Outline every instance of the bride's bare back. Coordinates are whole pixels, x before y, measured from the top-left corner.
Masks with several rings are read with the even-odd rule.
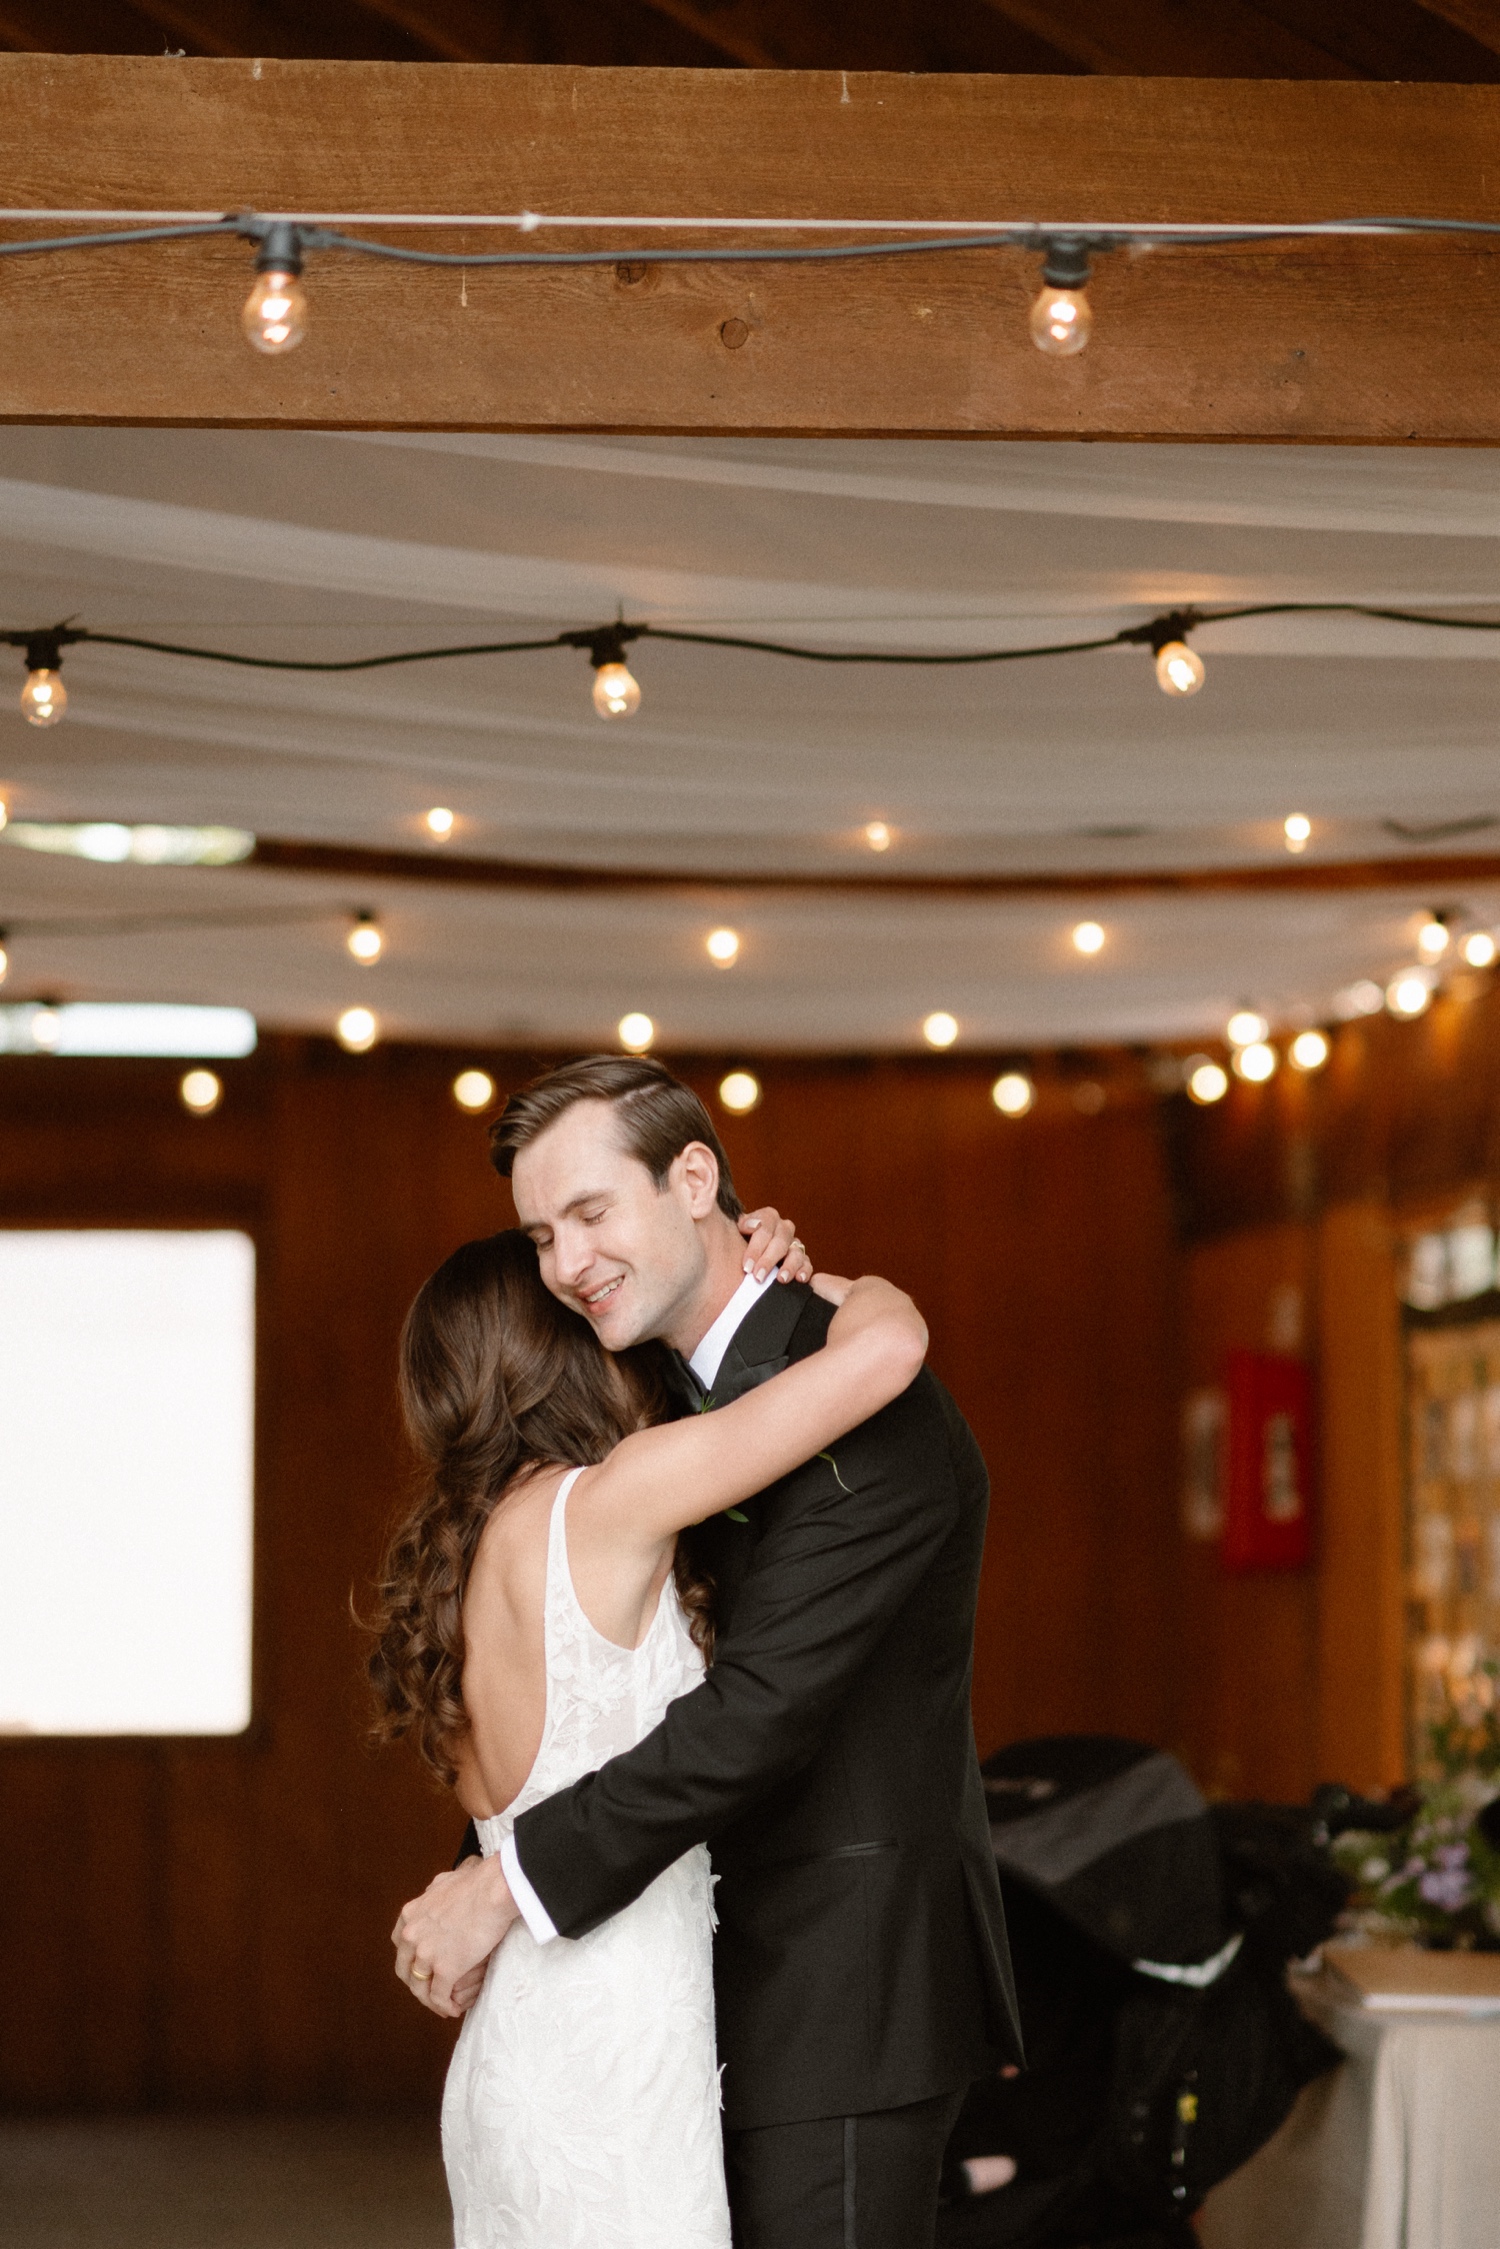
[[[602,1464],[580,1473],[566,1509],[567,1560],[578,1603],[592,1629],[620,1649],[637,1649],[651,1626],[673,1559],[678,1531],[762,1490],[900,1394],[917,1372],[925,1351],[926,1330],[911,1301],[884,1281],[867,1279],[850,1284],[825,1277],[816,1286],[839,1305],[825,1348],[719,1411],[637,1432],[623,1440]],[[548,1536],[552,1508],[566,1465],[519,1477],[498,1502],[481,1536],[465,1591],[462,1695],[471,1730],[457,1752],[459,1801],[474,1819],[494,1818],[518,1796],[532,1771],[543,1739],[547,1701],[544,1629]]]
[[[539,1753],[546,1716],[546,1675],[543,1624],[549,1527],[552,1506],[565,1469],[544,1469],[521,1480],[502,1498],[481,1537],[464,1597],[465,1656],[462,1691],[472,1730],[458,1751],[456,1792],[465,1811],[475,1820],[497,1816],[519,1795]],[[623,1648],[638,1648],[650,1624],[673,1561],[673,1540],[645,1576],[638,1542],[620,1539],[587,1503],[586,1488],[594,1472],[586,1470],[571,1495],[565,1527],[571,1576],[584,1614],[601,1637]]]

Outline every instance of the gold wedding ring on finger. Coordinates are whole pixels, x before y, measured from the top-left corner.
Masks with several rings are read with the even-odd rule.
[[[425,1971],[412,1967],[409,1973],[412,1981],[424,1981],[431,1980],[432,1971]]]

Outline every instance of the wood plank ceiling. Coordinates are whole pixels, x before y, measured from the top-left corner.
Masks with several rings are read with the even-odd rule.
[[[663,66],[1268,78],[1337,78],[1478,83],[1500,82],[1500,13],[1486,0],[1128,0],[822,0],[505,0],[193,0],[0,0],[0,49],[56,53],[185,54],[202,56]]]

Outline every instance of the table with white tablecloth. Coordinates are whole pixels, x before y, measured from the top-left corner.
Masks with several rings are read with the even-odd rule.
[[[1379,2013],[1361,2006],[1335,1976],[1310,1978],[1301,1995],[1308,2012],[1348,2056],[1342,2066],[1306,2088],[1282,2129],[1248,2164],[1211,2194],[1198,2221],[1205,2249],[1500,2249],[1500,2015],[1471,2019],[1426,2012]]]

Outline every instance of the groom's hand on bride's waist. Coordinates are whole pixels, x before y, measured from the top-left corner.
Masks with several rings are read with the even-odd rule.
[[[395,1974],[430,2011],[452,2019],[461,2015],[478,1995],[488,1959],[519,1915],[498,1857],[467,1859],[455,1871],[438,1874],[420,1896],[404,1906],[391,1936],[396,1949]]]

